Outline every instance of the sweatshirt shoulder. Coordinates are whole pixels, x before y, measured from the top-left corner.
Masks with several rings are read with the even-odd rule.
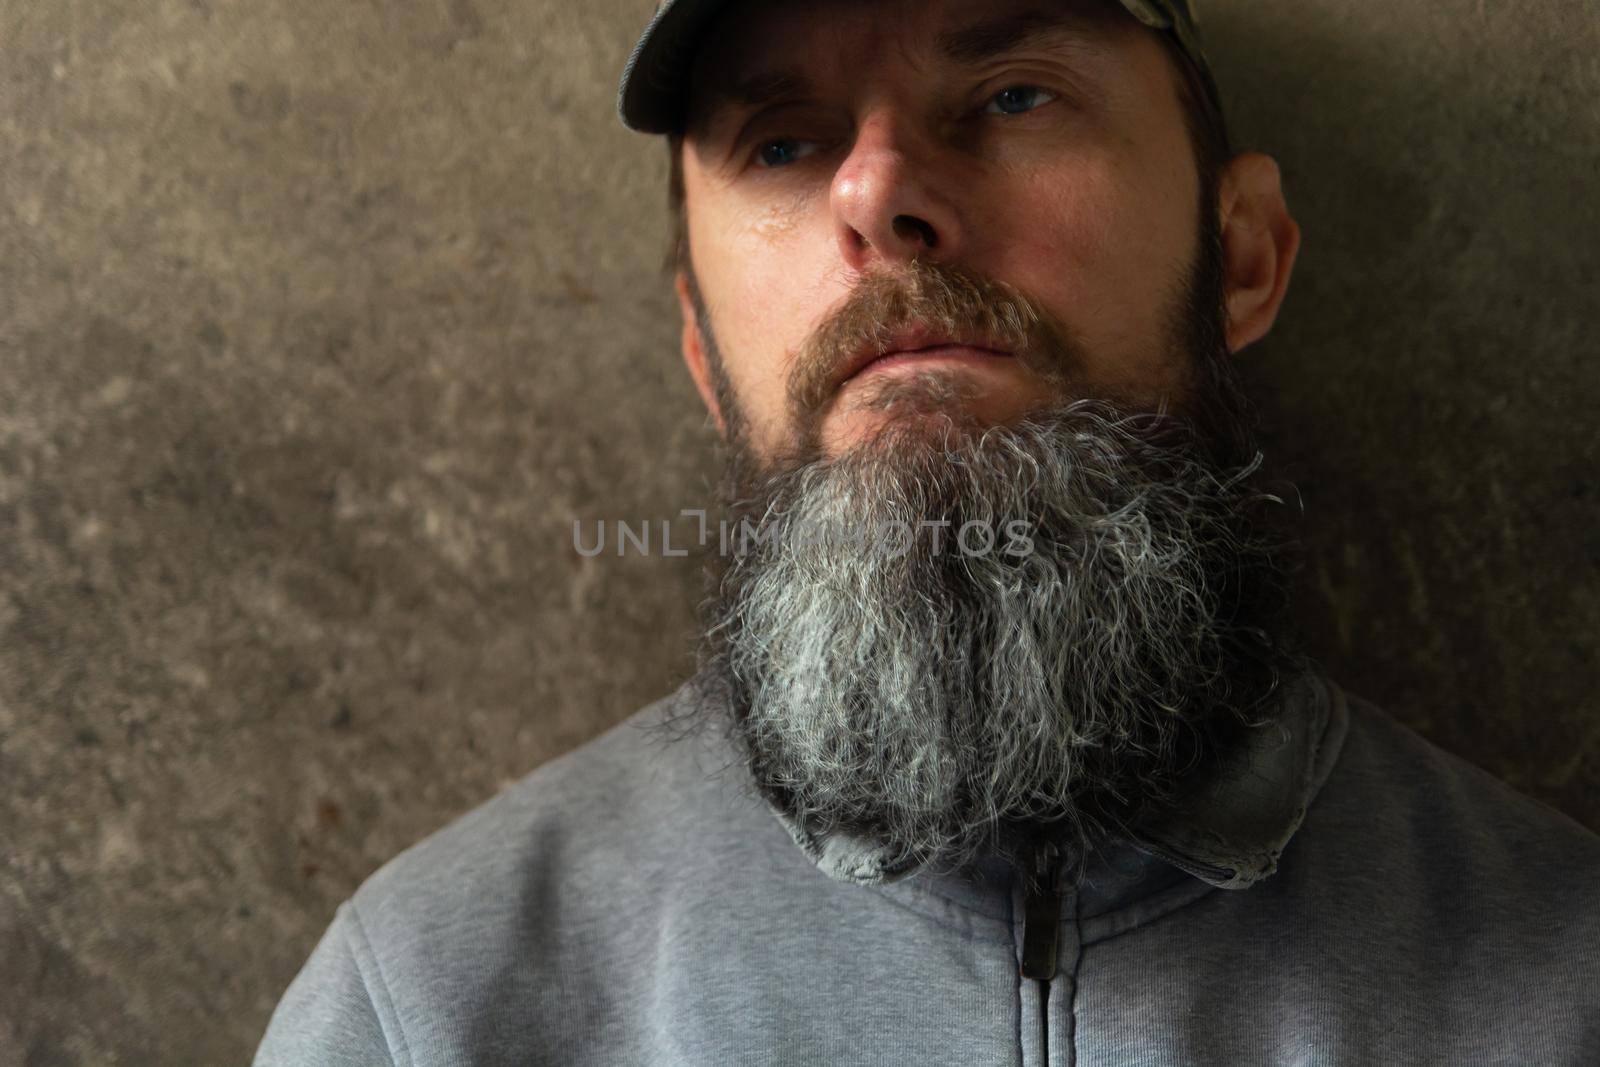
[[[1454,881],[1457,889],[1488,904],[1500,903],[1576,917],[1581,910],[1600,926],[1600,837],[1552,808],[1521,793],[1475,765],[1432,744],[1369,701],[1345,691],[1350,723],[1340,757],[1310,816],[1322,830],[1346,837],[1351,852],[1400,876],[1409,871],[1433,884]]]
[[[386,941],[389,927],[415,935],[434,927],[463,924],[483,929],[513,917],[528,895],[545,893],[556,871],[565,885],[605,878],[610,865],[647,863],[672,849],[685,831],[706,816],[705,809],[730,803],[726,759],[700,735],[683,735],[696,722],[686,687],[653,703],[571,751],[538,767],[502,792],[394,857],[364,882],[351,901],[377,942]]]

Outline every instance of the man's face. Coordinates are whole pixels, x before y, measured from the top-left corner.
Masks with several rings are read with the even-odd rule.
[[[809,449],[835,456],[895,423],[943,412],[968,425],[997,426],[1083,396],[1110,397],[1139,408],[1182,408],[1192,380],[1193,352],[1174,338],[1198,251],[1200,182],[1170,59],[1158,38],[1113,3],[1037,0],[756,0],[731,7],[697,56],[683,156],[689,246],[715,352],[709,368],[722,396],[723,416],[759,457]],[[948,290],[920,285],[927,264],[1013,293],[1042,320],[1024,329],[976,329],[972,318],[919,314]],[[898,305],[911,313],[881,331],[860,323]]]
[[[702,680],[731,713],[758,786],[797,821],[874,837],[903,855],[960,860],[991,844],[1016,855],[1042,827],[1083,841],[1169,798],[1188,758],[1273,692],[1289,658],[1276,616],[1279,561],[1252,477],[1259,462],[1227,355],[1267,332],[1284,293],[1298,240],[1269,158],[1248,153],[1202,176],[1165,44],[1110,0],[754,0],[731,7],[698,53],[681,155],[692,271],[680,277],[686,361],[732,445],[722,491],[737,528],[759,527],[754,547],[718,559]],[[1028,530],[1026,547],[968,546],[928,532],[1015,529]],[[903,542],[880,531],[919,531]]]

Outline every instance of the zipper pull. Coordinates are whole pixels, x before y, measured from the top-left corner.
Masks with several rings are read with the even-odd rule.
[[[1058,957],[1059,925],[1062,907],[1061,893],[1055,869],[1056,846],[1045,842],[1035,854],[1036,869],[1025,889],[1023,944],[1021,972],[1022,978],[1050,981],[1057,973]]]

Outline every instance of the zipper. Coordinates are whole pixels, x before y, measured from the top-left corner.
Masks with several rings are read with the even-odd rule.
[[[1046,842],[1034,854],[1034,872],[1026,883],[1024,899],[1022,959],[1020,969],[1021,977],[1039,982],[1040,1043],[1042,1062],[1048,1067],[1049,1055],[1048,1002],[1051,982],[1058,970],[1060,920],[1062,908],[1062,893],[1056,863],[1057,848],[1053,843]]]

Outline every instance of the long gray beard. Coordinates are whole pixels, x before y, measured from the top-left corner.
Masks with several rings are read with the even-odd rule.
[[[955,429],[930,442],[927,420],[914,420],[845,455],[758,474],[733,468],[729,510],[761,536],[727,559],[712,609],[700,683],[720,690],[757,786],[773,803],[815,832],[842,830],[877,839],[898,858],[959,868],[989,848],[1015,858],[1043,834],[1082,854],[1097,840],[1169,803],[1183,774],[1224,743],[1230,726],[1267,713],[1267,696],[1295,658],[1282,638],[1278,552],[1256,514],[1276,499],[1249,486],[1257,463],[1219,470],[1182,422],[1165,415],[1121,413],[1103,402],[1084,401],[1016,425],[975,433]],[[993,550],[969,553],[955,538],[971,522],[996,532]],[[1014,520],[1022,520],[1032,550],[1019,553]],[[965,545],[982,548],[984,536],[973,530]]]

